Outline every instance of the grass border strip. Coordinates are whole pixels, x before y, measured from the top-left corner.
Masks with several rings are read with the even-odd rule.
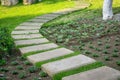
[[[52,50],[60,48],[62,48],[58,46],[58,47],[45,50],[36,51],[23,54],[21,55],[26,58],[28,56],[40,53]]]
[[[61,80],[63,77],[75,74],[86,71],[97,68],[105,65],[101,62],[96,62],[94,63],[80,67],[79,67],[75,69],[70,70],[61,72],[54,75],[52,80]]]
[[[62,56],[55,58],[54,58],[40,62],[38,62],[34,65],[38,67],[42,67],[40,66],[46,63],[52,62],[63,59],[67,58],[78,55],[81,53],[79,52],[73,52],[73,53]]]

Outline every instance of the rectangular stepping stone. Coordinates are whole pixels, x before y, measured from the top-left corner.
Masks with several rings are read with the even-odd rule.
[[[53,14],[59,14],[61,15],[66,14],[61,11],[56,11],[58,12],[53,12]]]
[[[60,72],[69,70],[77,68],[85,65],[90,64],[95,62],[95,60],[84,55],[78,55],[76,56],[75,56],[68,58],[53,62],[45,64],[42,65],[42,70],[46,72],[47,74],[48,72],[48,75],[52,77],[54,75]]]
[[[42,16],[51,17],[57,17],[61,15],[62,14],[50,13],[52,14],[46,14]]]
[[[70,50],[65,48],[60,48],[56,49],[44,52],[38,54],[32,55],[27,57],[29,61],[33,63],[34,64],[38,62],[43,62],[41,61],[49,60],[53,58],[55,58],[69,54],[73,53],[74,52]]]
[[[30,34],[35,33],[39,33],[39,30],[24,30],[18,31],[20,30],[16,31],[13,31],[12,34]]]
[[[20,48],[21,53],[24,54],[30,52],[38,51],[42,50],[46,50],[54,48],[55,48],[59,47],[55,44],[53,43],[47,43],[49,44],[44,44],[31,46]]]
[[[17,46],[24,45],[37,44],[48,42],[50,42],[45,38],[39,38],[41,39],[36,39],[24,40],[19,40],[15,41],[15,43]]]
[[[56,14],[47,14],[39,17],[36,18],[50,18],[48,19],[53,18],[53,19],[59,16],[61,15],[59,14],[54,15]]]
[[[69,76],[63,78],[62,80],[119,80],[120,78],[120,71],[114,69],[106,66],[105,66],[95,69],[80,73]]]
[[[19,25],[31,26],[40,26],[44,24],[42,23],[35,22],[37,23],[33,22],[32,23],[30,22],[26,22]]]
[[[33,22],[35,22],[44,23],[49,21],[50,20],[40,19],[33,19],[28,21]]]
[[[30,39],[44,37],[40,34],[25,34],[21,35],[12,35],[13,39]]]
[[[35,18],[38,19],[42,19],[51,20],[57,17],[55,16],[39,16]]]
[[[40,29],[40,26],[19,26],[14,29],[16,30],[20,30],[18,29],[22,30],[20,29],[25,30],[36,30]]]

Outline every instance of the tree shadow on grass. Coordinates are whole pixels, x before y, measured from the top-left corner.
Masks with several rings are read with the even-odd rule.
[[[65,1],[68,1],[66,0],[42,0],[43,3],[48,4],[53,4]]]
[[[10,31],[12,31],[15,27],[24,22],[35,17],[34,15],[28,15],[24,16],[17,16],[4,18],[0,19],[0,29],[1,27],[5,27],[9,28]]]
[[[115,14],[120,13],[120,7],[117,7],[113,8],[114,15]]]
[[[17,16],[4,18],[0,19],[0,27],[6,27],[10,29],[12,31],[15,27],[21,23],[22,23],[30,19],[35,17],[35,15],[27,15],[23,16]],[[93,15],[95,19],[95,14],[98,13],[99,13],[99,15],[100,17],[102,13],[102,9],[94,9],[94,13],[91,13],[91,17]],[[113,7],[114,14],[120,13],[120,7],[115,7],[114,9]],[[75,13],[80,11],[78,10],[79,11],[75,11]],[[84,9],[85,11],[88,9]],[[47,1],[48,0],[46,0],[46,1]],[[82,10],[81,9],[81,11],[82,11]],[[89,13],[90,13],[90,12],[89,11]],[[41,14],[40,13],[40,15],[41,15]]]

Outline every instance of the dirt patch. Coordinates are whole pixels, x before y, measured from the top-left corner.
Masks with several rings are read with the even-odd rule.
[[[112,20],[108,21],[103,21],[99,19],[101,18],[92,18],[88,19],[80,17],[78,20],[73,21],[69,22],[66,24],[55,25],[51,27],[45,27],[43,26],[41,30],[40,28],[40,32],[45,36],[51,41],[61,46],[63,46],[70,49],[74,51],[79,51],[79,52],[95,59],[102,62],[106,65],[114,68],[120,70],[120,26],[120,22]]]
[[[77,49],[73,47],[71,48],[72,47],[68,47],[73,50],[82,51],[82,54],[84,54],[97,60],[97,61],[101,61],[102,62],[106,65],[114,68],[120,70],[120,63],[119,65],[120,61],[120,34],[116,34],[118,35],[107,36],[100,38],[90,41],[86,42],[87,43],[81,44],[84,46],[81,46],[81,50],[79,49]],[[77,44],[73,45],[76,46],[80,46]]]

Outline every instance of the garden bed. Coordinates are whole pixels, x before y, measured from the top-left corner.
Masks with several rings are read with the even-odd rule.
[[[7,61],[3,62],[4,65],[1,64],[0,67],[0,80],[51,80],[51,78],[43,72],[40,70],[41,69],[34,66],[28,61],[24,58],[20,56],[22,55],[19,54],[19,52],[17,52],[15,53],[6,59],[5,60]]]
[[[58,21],[62,19],[62,17],[58,18],[58,20],[57,19],[46,24],[40,30],[41,33],[45,36],[51,41],[61,46],[63,46],[70,49],[74,51],[76,51],[82,54],[84,54],[97,60],[98,61],[102,62],[106,65],[114,68],[120,70],[120,26],[120,22],[112,20],[108,21],[102,21],[102,20],[99,15],[95,17],[93,14],[94,17],[89,17],[89,18],[85,16],[80,17],[75,20],[69,21],[68,22],[64,24],[64,23],[57,25],[56,25],[52,23]],[[91,10],[87,16],[89,16],[92,14],[89,14],[90,13],[94,12]],[[76,13],[72,13],[67,16],[74,14]],[[79,13],[83,11],[78,11]],[[51,25],[48,24],[52,24],[54,25],[49,26]],[[63,17],[64,19],[67,15],[64,17]],[[87,11],[88,10],[84,11],[87,12]]]

